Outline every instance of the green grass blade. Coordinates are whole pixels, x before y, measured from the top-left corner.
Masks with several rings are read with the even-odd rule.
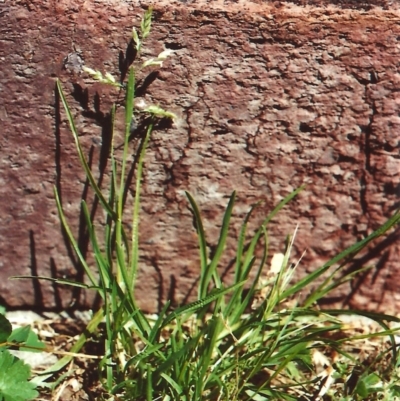
[[[146,401],[153,401],[153,394],[152,377],[152,371],[150,366],[147,366],[146,384]]]
[[[277,206],[273,209],[262,223],[261,226],[267,227],[268,223],[272,220],[281,209],[300,193],[305,187],[305,185],[303,185],[298,188],[285,197],[282,201],[279,202]]]
[[[315,291],[319,293],[315,296],[319,299],[323,298],[326,295],[330,293],[336,288],[342,285],[347,282],[351,281],[357,276],[373,268],[373,266],[369,266],[355,270],[343,276],[338,279],[333,281],[335,275],[344,267],[341,264],[333,273],[333,274],[328,276],[323,282]]]
[[[93,250],[95,259],[97,263],[98,270],[100,277],[104,293],[110,288],[110,284],[112,273],[108,264],[107,259],[102,253],[99,246],[93,224],[92,223],[89,210],[85,201],[82,201],[82,207],[84,214],[86,224],[89,237]]]
[[[123,231],[122,220],[123,222],[123,217],[125,186],[125,175],[128,156],[130,131],[133,114],[135,76],[133,67],[130,67],[129,72],[128,81],[126,89],[125,120],[125,130],[123,152],[121,170],[119,177],[119,183],[115,172],[114,178],[116,183],[117,193],[116,207],[117,211],[116,216],[115,234],[116,242],[116,250],[118,263],[117,266],[117,279],[120,286],[124,287],[124,290],[130,291],[130,283],[128,266],[129,260],[129,247],[124,246]]]
[[[54,187],[54,194],[58,211],[62,226],[65,231],[70,242],[75,252],[78,257],[79,261],[83,267],[93,286],[97,286],[97,282],[92,272],[80,250],[78,245],[69,227],[64,214],[58,193],[57,189],[58,188]]]
[[[146,133],[142,146],[140,153],[137,167],[137,171],[135,193],[133,210],[132,221],[131,253],[131,263],[130,270],[128,275],[129,281],[129,287],[132,292],[135,286],[137,272],[138,268],[139,252],[139,225],[140,203],[140,195],[141,183],[143,171],[143,165],[144,159],[148,144],[153,128],[152,122],[148,127]]]
[[[56,82],[60,97],[66,113],[67,118],[75,143],[79,158],[87,178],[91,186],[105,211],[113,218],[116,217],[114,212],[108,204],[96,182],[93,176],[90,168],[87,162],[82,149],[79,138],[73,118],[64,94],[59,79]]]
[[[366,317],[377,322],[393,322],[400,323],[400,317],[398,317],[382,313],[372,312],[360,310],[348,309],[328,309],[323,312],[333,316],[348,315],[352,316],[357,315]],[[386,323],[381,327],[387,328]]]
[[[254,235],[251,241],[243,260],[244,246],[244,241],[247,224],[251,215],[255,208],[259,206],[260,202],[253,205],[246,217],[241,229],[239,237],[235,276],[237,282],[239,280],[247,279],[254,262],[254,252],[262,234],[267,240],[266,230],[266,226],[279,211],[306,187],[303,185],[285,197],[264,220]],[[246,302],[249,303],[254,294],[258,281],[263,269],[268,252],[268,244],[266,240],[263,257],[255,278],[246,298]],[[231,313],[235,303],[239,298],[239,293],[234,295],[235,298],[232,299],[227,311]],[[248,306],[244,303],[242,303],[242,307],[235,312],[243,311]],[[238,313],[235,313],[236,316],[234,320],[238,318]]]
[[[102,288],[98,286],[93,286],[83,283],[77,282],[73,280],[54,278],[46,276],[38,276],[24,275],[21,275],[17,276],[12,276],[8,278],[11,279],[28,279],[43,280],[52,282],[58,284],[63,285],[67,285],[84,289],[97,290],[97,291],[102,290]]]
[[[267,233],[263,225],[253,238],[251,242],[245,257],[245,261],[243,263],[241,279],[247,281],[255,260],[254,252],[256,246],[260,239],[262,233],[265,239],[262,257],[251,285],[244,299],[242,299],[243,295],[243,287],[239,287],[237,291],[235,291],[229,303],[224,311],[225,318],[229,318],[230,325],[232,325],[239,320],[245,311],[250,305],[251,301],[254,297],[260,277],[264,269],[268,253],[268,248]]]
[[[229,228],[230,221],[235,200],[236,196],[236,190],[231,195],[226,209],[224,214],[223,221],[215,253],[211,262],[207,268],[207,270],[204,276],[204,283],[202,283],[202,288],[204,292],[201,294],[203,298],[207,293],[207,289],[210,283],[212,277],[214,277],[214,283],[217,288],[220,288],[222,283],[218,274],[217,269],[219,261],[225,247],[227,237]]]
[[[160,374],[160,375],[175,391],[176,396],[180,396],[183,392],[183,390],[181,386],[169,376],[167,374],[163,373]]]
[[[192,207],[198,231],[200,248],[201,266],[201,274],[199,286],[199,298],[202,299],[207,295],[212,278],[214,278],[214,283],[217,288],[221,287],[221,281],[217,271],[217,267],[225,246],[228,233],[229,225],[236,196],[236,192],[234,191],[231,196],[224,214],[223,221],[215,253],[210,263],[207,263],[207,257],[206,240],[199,209],[198,208],[196,203],[192,196],[187,191],[186,194]]]
[[[154,324],[151,330],[149,337],[149,342],[153,344],[159,340],[160,332],[160,330],[162,326],[163,320],[170,305],[170,301],[167,301],[166,303],[159,314],[157,319]]]
[[[197,346],[201,338],[201,332],[196,337],[192,337],[181,346],[176,348],[173,353],[169,355],[167,360],[158,367],[154,373],[155,377],[164,373],[168,371],[168,369],[178,361],[181,365],[182,361],[182,358],[187,361],[188,361],[193,352]]]
[[[227,288],[215,289],[208,295],[202,299],[196,301],[180,307],[168,315],[164,321],[163,326],[164,327],[171,322],[184,314],[192,314],[207,305],[228,293],[243,285],[246,281],[242,281],[228,287]]]
[[[108,203],[116,215],[115,209],[116,205],[117,173],[117,168],[116,161],[114,155],[114,133],[115,121],[116,107],[114,103],[111,109],[111,140],[110,151],[111,177],[109,186]],[[113,272],[114,259],[113,254],[115,247],[114,226],[115,220],[110,217],[110,215],[106,215],[106,220],[104,234],[104,240],[107,257],[108,267],[109,265],[110,272]]]
[[[334,257],[314,272],[310,274],[285,291],[283,295],[285,298],[299,291],[316,280],[319,277],[327,271],[333,265],[347,258],[352,258],[372,241],[383,235],[390,229],[400,222],[400,212],[398,211],[379,228],[364,239],[351,246]],[[304,302],[304,306],[310,306],[317,301],[320,294],[319,294],[318,290],[309,296]]]
[[[129,72],[128,80],[126,88],[126,94],[125,101],[126,99],[125,110],[125,130],[122,163],[120,176],[118,202],[118,216],[122,217],[123,206],[123,202],[125,187],[125,175],[126,167],[128,160],[129,144],[130,132],[134,109],[135,83],[135,73],[133,67],[130,67]]]
[[[248,259],[244,262],[242,261],[244,249],[246,234],[247,230],[247,226],[251,216],[254,211],[262,202],[258,202],[252,206],[246,216],[241,228],[238,240],[237,254],[236,256],[235,279],[235,283],[244,279],[243,274],[247,277],[247,273],[243,273],[244,266],[248,265]],[[253,253],[250,254],[253,255]],[[249,258],[252,259],[252,257]]]
[[[199,358],[199,362],[201,369],[199,375],[199,380],[202,385],[200,394],[203,394],[204,388],[206,384],[207,380],[207,372],[211,369],[210,365],[214,354],[218,349],[217,345],[221,332],[224,327],[224,323],[220,315],[214,315],[211,320],[207,322],[206,333],[204,336],[205,340],[203,346],[203,352],[201,352]]]
[[[393,322],[400,323],[400,318],[382,313],[371,312],[367,311],[357,310],[347,310],[327,310],[326,312],[333,316],[338,315],[348,315],[352,316],[357,315],[366,317],[376,322],[383,327],[390,339],[393,358],[393,361],[397,361],[398,357],[398,343],[394,335],[394,330],[390,329],[386,322]],[[367,335],[367,337],[371,335]]]
[[[142,362],[146,363],[146,359],[152,360],[152,356],[155,354],[164,347],[164,344],[160,343],[152,345],[147,345],[141,352],[135,355],[130,359],[127,362],[124,368],[126,374],[129,374],[129,370],[130,370],[132,366],[135,366]],[[160,356],[163,357],[163,355],[161,352]]]
[[[207,254],[207,246],[205,233],[199,209],[193,197],[189,192],[185,191],[185,193],[191,205],[195,220],[199,240],[200,260],[200,271],[203,276],[207,270],[208,261]],[[202,276],[200,282],[198,295],[199,301],[202,297],[203,299],[202,294],[207,293],[207,288],[208,287],[204,288],[205,280]]]

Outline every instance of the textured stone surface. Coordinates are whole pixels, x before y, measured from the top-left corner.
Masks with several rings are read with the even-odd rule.
[[[270,250],[282,251],[284,238],[300,223],[293,259],[308,249],[299,267],[299,275],[314,270],[330,257],[372,231],[399,206],[400,188],[399,128],[400,88],[400,14],[397,3],[376,3],[385,9],[365,5],[337,8],[328,3],[322,6],[287,3],[212,2],[156,4],[152,35],[143,58],[156,55],[166,47],[176,52],[153,77],[146,94],[139,93],[145,101],[159,103],[179,116],[173,127],[159,127],[154,133],[146,159],[142,202],[140,275],[137,294],[141,306],[148,311],[156,310],[164,298],[171,295],[176,304],[187,298],[199,273],[197,240],[184,190],[190,190],[202,210],[210,247],[216,242],[223,210],[233,189],[239,192],[224,269],[234,255],[234,241],[245,213],[256,200],[265,200],[253,218],[252,228],[288,193],[305,182],[308,188],[270,224]],[[85,148],[102,183],[107,184],[107,132],[101,128],[108,117],[109,105],[119,97],[117,92],[93,83],[79,72],[82,64],[119,75],[118,62],[124,60],[132,24],[137,26],[144,9],[135,2],[60,1],[50,4],[40,1],[17,1],[0,5],[0,117],[2,129],[0,140],[0,296],[9,306],[64,307],[77,303],[85,307],[93,301],[92,295],[57,287],[48,282],[8,281],[9,275],[26,274],[80,279],[75,257],[62,236],[53,195],[53,185],[58,186],[69,221],[84,250],[88,242],[79,217],[81,196],[91,203],[92,195],[87,191],[70,132],[55,95],[55,78],[61,79]],[[400,304],[398,281],[400,270],[399,230],[380,242],[376,255],[370,252],[361,257],[359,265],[375,265],[370,275],[336,293],[331,302],[347,301],[350,306],[395,311]]]

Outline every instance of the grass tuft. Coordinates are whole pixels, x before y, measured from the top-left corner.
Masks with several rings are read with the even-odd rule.
[[[174,119],[176,115],[155,105],[136,111],[134,107],[136,74],[149,66],[159,66],[172,52],[164,51],[155,58],[130,67],[126,85],[119,84],[110,74],[88,68],[84,70],[94,79],[125,92],[125,127],[122,157],[118,159],[114,142],[114,126],[110,158],[110,187],[104,190],[98,186],[80,143],[79,136],[60,82],[57,86],[83,170],[104,211],[105,218],[104,227],[98,227],[91,217],[86,202],[81,201],[96,266],[96,275],[83,256],[66,220],[57,188],[55,198],[62,225],[90,281],[89,287],[97,291],[103,302],[70,352],[77,354],[94,333],[104,342],[104,352],[98,367],[104,400],[180,400],[184,401],[251,400],[309,400],[394,400],[400,396],[398,339],[390,324],[399,322],[398,318],[382,314],[345,310],[318,310],[318,301],[339,285],[353,278],[355,273],[336,279],[350,260],[371,242],[386,233],[400,222],[400,213],[396,212],[387,222],[366,238],[340,253],[325,264],[297,282],[293,282],[294,268],[289,261],[295,235],[287,237],[285,253],[274,255],[268,268],[268,224],[304,187],[299,188],[287,195],[265,218],[253,234],[248,233],[247,226],[258,204],[254,205],[244,218],[238,239],[233,284],[225,286],[219,271],[235,203],[236,193],[232,192],[225,210],[215,253],[210,261],[207,251],[207,240],[201,213],[192,194],[185,192],[196,223],[200,252],[199,281],[196,301],[171,310],[168,301],[157,316],[147,316],[139,309],[135,300],[139,254],[140,193],[145,154],[155,123],[161,118]],[[130,238],[125,231],[124,208],[130,154],[139,153],[136,166],[136,182],[130,223],[132,230]],[[139,57],[143,43],[151,31],[151,8],[142,19],[139,33],[133,28],[132,38]],[[132,121],[142,112],[147,123],[137,150],[131,150]],[[371,332],[360,332],[346,324],[343,315],[367,318],[376,323]],[[67,355],[35,382],[42,385],[72,360],[73,355]],[[312,285],[316,288],[304,299],[299,295],[307,293]],[[370,343],[378,344],[368,353],[366,346]],[[114,123],[116,109],[115,104],[110,112]],[[255,251],[261,247],[262,255],[257,257]]]

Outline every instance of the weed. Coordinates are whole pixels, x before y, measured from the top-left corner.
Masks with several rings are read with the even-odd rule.
[[[11,323],[7,320],[3,314],[0,314],[0,400],[9,401],[22,401],[35,399],[39,393],[35,390],[36,385],[29,381],[31,373],[30,367],[17,357],[10,353],[9,348],[17,348],[21,350],[26,350],[34,352],[42,352],[45,348],[45,344],[39,341],[37,336],[28,326],[12,330]]]
[[[101,237],[84,200],[82,206],[97,268],[98,280],[83,256],[66,220],[57,189],[55,196],[62,225],[91,283],[73,283],[97,291],[104,302],[70,352],[78,352],[103,322],[104,354],[99,365],[99,373],[104,392],[103,397],[112,400],[176,400],[189,401],[212,400],[329,400],[393,399],[399,395],[397,368],[399,359],[394,331],[389,328],[388,322],[399,322],[397,318],[381,314],[343,310],[318,310],[315,306],[319,299],[340,284],[351,279],[355,272],[336,280],[336,275],[346,263],[373,240],[384,234],[400,221],[400,212],[396,213],[382,226],[368,237],[342,252],[298,282],[292,283],[293,271],[289,258],[294,237],[288,237],[284,254],[275,256],[266,280],[261,280],[268,256],[268,225],[271,219],[304,188],[299,188],[282,200],[266,218],[248,241],[247,225],[257,205],[253,206],[244,219],[238,240],[233,285],[227,286],[223,283],[218,268],[225,245],[237,193],[231,195],[224,214],[219,237],[212,260],[208,259],[206,235],[200,211],[192,195],[186,192],[196,223],[200,252],[200,276],[196,301],[171,311],[168,301],[156,317],[145,316],[134,301],[139,253],[138,247],[140,190],[145,152],[156,120],[160,118],[174,119],[174,114],[153,105],[140,110],[134,110],[135,74],[149,66],[160,66],[170,52],[165,50],[157,57],[129,69],[127,83],[120,83],[110,74],[88,68],[84,69],[93,79],[115,87],[125,92],[125,127],[122,157],[118,162],[113,136],[110,155],[111,165],[109,190],[104,191],[98,186],[84,154],[70,110],[59,81],[57,87],[85,174],[106,215],[105,228]],[[372,362],[358,360],[348,343],[360,339],[347,334],[339,315],[357,314],[369,317],[381,325],[381,329],[362,338],[388,338],[388,348]],[[131,132],[137,113],[145,114],[147,124],[139,150],[131,225],[132,231],[130,239],[124,227],[124,201]],[[134,28],[132,38],[138,55],[151,29],[151,9],[145,13],[139,33]],[[73,356],[66,356],[34,382],[41,385],[70,361]],[[335,266],[339,265],[302,301],[299,294]],[[378,371],[379,361],[388,358],[386,370]],[[255,257],[255,249],[261,246],[263,250],[261,257]],[[110,112],[114,122],[116,109],[115,104]],[[105,238],[105,251],[102,246],[100,238]],[[259,303],[253,302],[258,295]]]

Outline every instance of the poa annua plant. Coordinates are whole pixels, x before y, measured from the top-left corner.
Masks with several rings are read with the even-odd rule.
[[[120,83],[110,74],[88,68],[84,69],[93,79],[115,87],[125,92],[125,124],[124,141],[121,161],[116,156],[116,147],[113,139],[110,154],[110,187],[105,192],[98,186],[80,144],[78,133],[60,83],[57,87],[85,174],[106,215],[104,233],[99,237],[99,228],[91,218],[86,202],[81,201],[96,266],[98,278],[83,256],[65,218],[59,194],[54,192],[62,225],[90,281],[90,285],[72,284],[91,288],[100,294],[103,304],[70,352],[78,352],[103,321],[104,355],[99,364],[99,373],[106,399],[195,401],[206,400],[315,400],[331,390],[328,385],[337,377],[345,377],[357,365],[365,374],[358,374],[359,382],[368,386],[373,381],[364,367],[342,349],[343,340],[335,340],[328,334],[341,329],[342,324],[336,315],[355,312],[339,310],[320,311],[315,306],[316,302],[337,286],[351,279],[355,272],[335,280],[336,275],[348,261],[373,240],[384,234],[400,221],[400,212],[396,214],[376,231],[296,283],[291,280],[294,269],[289,261],[293,237],[288,237],[284,254],[274,257],[267,282],[262,280],[268,259],[268,223],[304,188],[299,188],[282,200],[249,238],[248,223],[258,204],[253,206],[244,219],[238,240],[233,284],[225,286],[218,269],[225,246],[236,196],[235,192],[231,195],[224,214],[219,236],[213,256],[209,260],[206,235],[198,206],[190,193],[186,194],[196,222],[200,253],[200,276],[196,301],[171,311],[168,301],[156,317],[147,316],[137,307],[135,291],[139,254],[138,240],[139,228],[140,190],[145,152],[157,118],[174,118],[174,114],[153,105],[139,112],[148,114],[147,123],[136,167],[136,182],[131,222],[132,232],[129,236],[124,227],[124,195],[126,191],[126,173],[131,155],[130,140],[132,120],[139,111],[134,109],[136,74],[150,66],[160,66],[171,51],[164,51],[157,57],[129,69],[127,83]],[[333,350],[347,360],[346,368],[333,368],[325,377],[314,375],[313,351],[326,348]],[[151,29],[151,9],[145,13],[139,32],[133,28],[132,38],[139,55]],[[364,312],[383,326],[379,336],[390,335],[392,361],[399,360],[394,335],[387,325],[394,317]],[[37,379],[36,383],[41,385],[71,360],[72,356],[66,356]],[[344,400],[363,395],[361,385],[331,395],[331,399]],[[300,304],[299,294],[311,285],[316,286]],[[261,301],[249,311],[249,307],[261,290]],[[314,284],[336,265],[333,271],[317,285]],[[256,257],[256,250],[262,246],[262,257]],[[294,305],[287,307],[287,299],[294,300]],[[111,111],[114,120],[116,105]],[[99,239],[104,238],[105,248]]]

